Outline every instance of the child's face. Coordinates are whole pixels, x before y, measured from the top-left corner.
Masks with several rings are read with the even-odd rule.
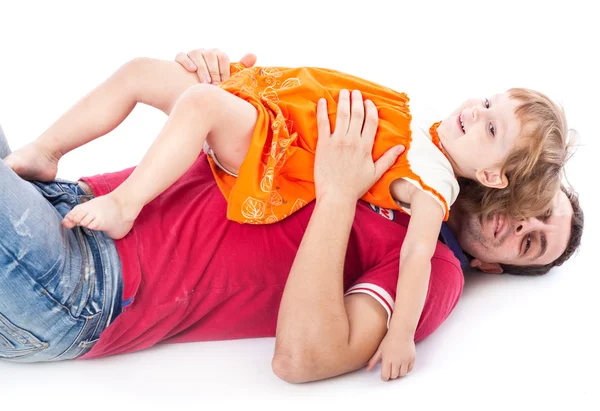
[[[504,93],[481,99],[469,99],[440,124],[437,131],[444,149],[451,159],[456,173],[460,176],[480,181],[484,185],[500,188],[506,186],[506,177],[500,174],[500,167],[515,146],[518,136],[521,131],[521,125],[514,112],[518,102]]]

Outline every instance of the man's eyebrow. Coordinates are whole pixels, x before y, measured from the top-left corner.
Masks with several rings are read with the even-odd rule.
[[[540,259],[539,258],[544,255],[547,249],[547,238],[545,233],[541,231],[540,236],[540,242],[541,244],[540,251],[536,257],[535,256],[534,260]]]

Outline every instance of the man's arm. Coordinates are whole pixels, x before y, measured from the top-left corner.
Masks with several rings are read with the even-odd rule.
[[[303,382],[327,378],[356,370],[365,364],[376,349],[386,332],[387,314],[383,307],[373,298],[365,294],[357,294],[344,297],[343,282],[343,271],[347,245],[356,205],[325,199],[317,203],[301,244],[285,288],[278,319],[275,353],[272,364],[275,374],[288,382]]]
[[[346,249],[358,199],[369,189],[394,162],[402,150],[391,149],[374,164],[371,154],[377,126],[377,112],[372,102],[363,103],[361,93],[353,92],[351,113],[348,92],[343,90],[340,94],[337,110],[336,129],[331,135],[326,105],[322,98],[317,108],[319,136],[315,159],[316,205],[295,259],[283,294],[278,317],[275,352],[272,364],[275,374],[288,382],[303,382],[327,378],[355,370],[364,365],[385,334],[387,318],[384,310],[372,297],[357,295],[344,298],[343,278]]]

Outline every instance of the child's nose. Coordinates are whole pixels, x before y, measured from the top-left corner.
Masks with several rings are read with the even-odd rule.
[[[472,114],[474,122],[475,121],[477,120],[480,114],[479,108],[478,106],[474,106],[472,109]]]

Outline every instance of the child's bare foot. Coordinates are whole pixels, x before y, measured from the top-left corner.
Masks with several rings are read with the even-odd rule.
[[[25,146],[9,155],[4,161],[14,172],[22,178],[28,180],[47,181],[51,181],[55,179],[57,174],[58,168],[59,155],[36,141]]]
[[[111,193],[78,205],[71,210],[63,219],[63,226],[67,228],[72,228],[77,225],[86,227],[92,230],[104,231],[109,237],[116,240],[122,238],[131,230],[134,221],[141,210],[124,206],[116,197],[113,193]]]

